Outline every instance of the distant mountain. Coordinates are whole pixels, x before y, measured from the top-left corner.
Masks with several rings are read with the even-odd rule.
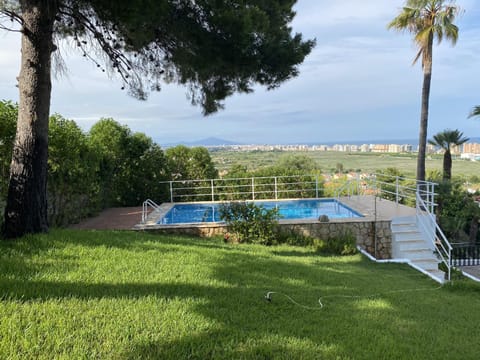
[[[202,146],[206,147],[213,146],[218,146],[227,145],[225,146],[234,145],[242,145],[241,143],[213,137],[209,137],[209,138],[202,139],[195,141],[185,142],[181,142],[166,144],[161,144],[164,148],[173,147],[179,145],[183,145],[191,147],[196,146]]]

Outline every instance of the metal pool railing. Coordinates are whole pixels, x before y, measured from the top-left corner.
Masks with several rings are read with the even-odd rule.
[[[221,201],[240,200],[280,199],[295,198],[317,198],[321,195],[322,189],[319,175],[294,175],[292,176],[254,177],[248,178],[231,178],[199,180],[181,180],[164,182],[168,187],[170,202]]]
[[[155,202],[150,199],[148,199],[144,201],[142,205],[142,223],[145,223],[147,219],[149,212],[150,207],[151,209],[155,210],[159,209],[159,207]]]
[[[435,204],[434,200],[435,196],[435,183],[426,181],[418,181],[414,179],[385,174],[375,174],[375,173],[353,179],[348,181],[335,191],[335,198],[342,196],[365,195],[374,195],[384,199],[393,201],[397,204],[403,204],[412,207],[416,207],[416,199],[417,193],[420,193],[421,197],[427,200],[430,207],[429,209],[433,214]]]

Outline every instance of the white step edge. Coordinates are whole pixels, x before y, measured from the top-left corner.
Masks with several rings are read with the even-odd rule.
[[[416,265],[412,264],[412,262],[408,259],[389,259],[381,260],[377,259],[363,249],[359,246],[356,246],[360,253],[361,253],[365,256],[370,260],[379,263],[402,263],[407,264],[417,270],[426,275],[435,281],[441,284],[445,284],[445,279],[440,278],[436,276],[428,271]]]
[[[436,258],[432,253],[431,249],[425,248],[420,248],[418,249],[412,249],[404,250],[400,249],[399,253],[399,257],[402,258],[407,258],[411,260],[422,259],[426,259],[431,258],[436,260]]]

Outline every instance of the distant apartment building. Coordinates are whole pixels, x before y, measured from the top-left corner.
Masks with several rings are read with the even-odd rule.
[[[451,150],[451,154],[454,155],[460,155],[462,152],[462,150],[460,146],[453,145],[455,146],[452,146],[450,150]]]
[[[360,147],[360,151],[363,152],[370,152],[371,150],[370,145],[366,144],[362,144]]]
[[[389,146],[388,144],[373,144],[371,147],[371,151],[377,153],[384,153],[388,152]]]
[[[479,161],[480,159],[480,144],[476,143],[467,143],[463,145],[463,150],[461,154],[461,158],[470,160],[475,161]]]
[[[402,151],[402,146],[398,144],[389,144],[388,147],[388,152],[391,153],[401,153]]]
[[[404,152],[409,153],[413,151],[413,146],[410,144],[406,144],[402,145],[402,152]]]
[[[433,154],[437,151],[435,150],[437,150],[435,145],[427,144],[426,149],[426,153]]]
[[[472,154],[476,154],[480,155],[480,144],[476,143],[465,143],[463,146],[463,153]]]

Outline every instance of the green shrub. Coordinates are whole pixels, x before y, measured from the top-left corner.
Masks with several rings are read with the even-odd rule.
[[[319,239],[314,239],[313,244],[314,247],[317,252],[330,254],[337,255],[351,255],[357,253],[356,244],[356,239],[354,235],[349,231],[345,231],[345,232],[335,237],[330,237],[325,240]]]
[[[267,245],[272,245],[277,243],[276,238],[276,228],[278,224],[279,212],[277,208],[270,209],[266,209],[262,206],[258,206],[251,202],[231,202],[220,205],[220,216],[227,224],[228,229],[231,234],[232,238],[225,240],[235,240],[240,243],[255,243]]]
[[[293,246],[313,246],[315,240],[313,237],[304,235],[298,233],[292,229],[285,229],[277,228],[277,236],[276,236],[278,244],[285,244]]]

